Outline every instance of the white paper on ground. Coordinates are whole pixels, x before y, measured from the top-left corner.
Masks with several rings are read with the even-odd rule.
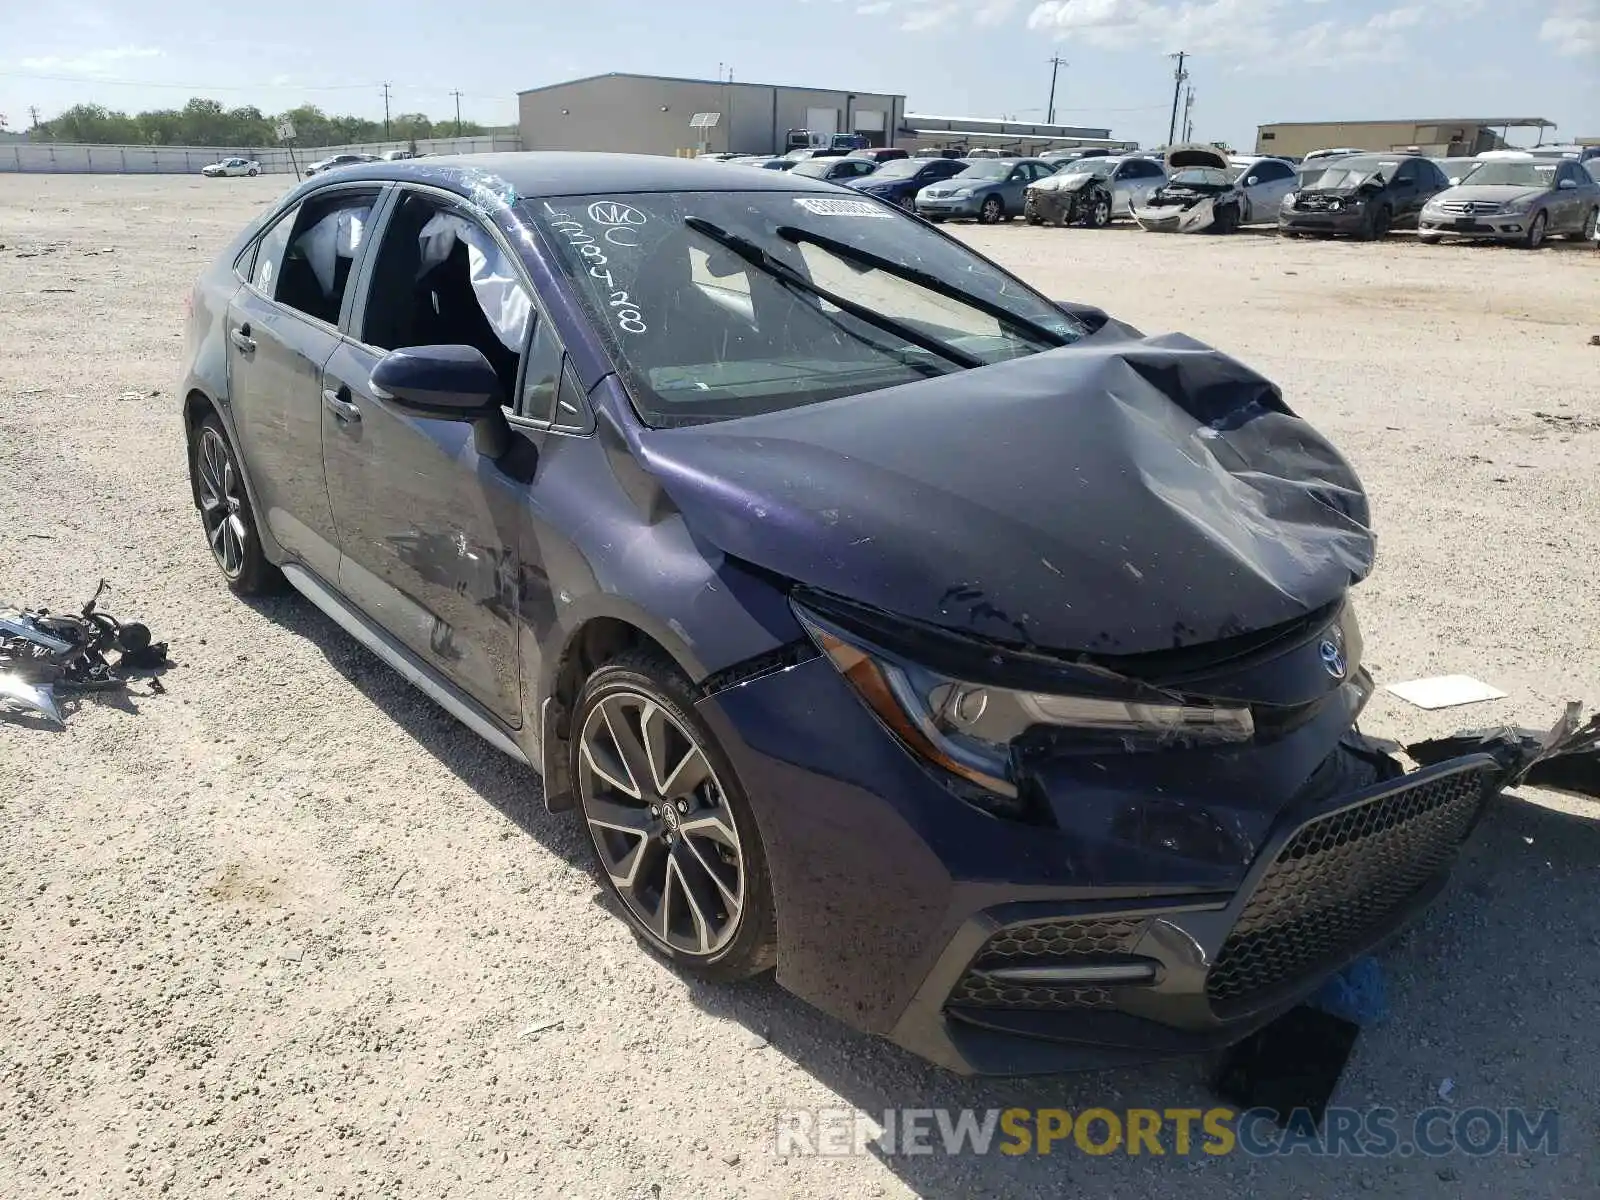
[[[1504,698],[1506,693],[1471,677],[1463,675],[1452,675],[1403,682],[1386,685],[1385,690],[1418,707],[1431,710]]]

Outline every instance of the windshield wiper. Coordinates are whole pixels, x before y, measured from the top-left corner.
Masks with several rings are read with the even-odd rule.
[[[990,300],[966,291],[931,273],[918,268],[902,264],[854,246],[800,227],[782,226],[776,229],[777,235],[792,243],[807,242],[848,261],[853,261],[909,281],[937,294],[964,304],[994,319],[999,323],[1017,328],[1050,345],[1061,346],[1069,343],[1069,338],[1029,318],[1021,316]]]
[[[686,226],[722,246],[747,263],[773,278],[783,285],[825,301],[854,317],[969,370],[986,365],[982,359],[920,331],[909,325],[879,313],[816,284],[745,237],[730,232],[700,217],[688,216],[684,221]]]

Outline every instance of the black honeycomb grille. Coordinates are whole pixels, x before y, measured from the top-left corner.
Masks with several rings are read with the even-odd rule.
[[[994,933],[947,999],[950,1006],[974,1008],[1052,1010],[1113,1007],[1112,995],[1105,987],[1091,984],[1075,985],[1020,983],[996,979],[985,972],[998,968],[1062,964],[1129,955],[1143,934],[1148,922],[1138,918],[1109,917],[1046,921],[1010,927]]]
[[[1294,834],[1264,874],[1221,949],[1207,979],[1207,996],[1217,1007],[1290,982],[1323,962],[1362,946],[1387,920],[1447,866],[1483,804],[1492,770],[1488,765],[1441,776],[1310,821]]]

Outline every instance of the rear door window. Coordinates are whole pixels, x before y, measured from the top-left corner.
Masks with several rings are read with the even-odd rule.
[[[263,277],[267,246],[264,241],[255,270],[256,285],[280,304],[331,325],[338,325],[350,276],[363,249],[379,189],[359,190],[311,197],[301,205],[284,248],[278,252],[282,262]],[[275,226],[271,236],[288,223],[287,219]]]

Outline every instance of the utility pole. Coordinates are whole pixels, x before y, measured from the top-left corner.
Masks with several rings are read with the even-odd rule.
[[[385,81],[382,85],[384,97],[385,114],[384,121],[384,140],[388,140],[390,135],[390,84]]]
[[[30,128],[37,129],[39,126],[39,111],[37,106],[30,106],[28,110],[29,111],[32,124]]]
[[[462,93],[457,89],[451,93],[455,100],[456,120],[456,136],[460,138],[462,126],[460,104]]]
[[[1175,82],[1169,126],[1168,144],[1171,145],[1177,133],[1177,121],[1178,105],[1182,88],[1188,76],[1184,68],[1187,55],[1183,50],[1168,56],[1176,59]]]
[[[1186,144],[1192,140],[1192,121],[1190,115],[1195,97],[1194,89],[1191,85],[1186,90],[1183,114],[1183,139]]]
[[[1055,124],[1055,100],[1057,81],[1057,74],[1060,67],[1070,65],[1057,54],[1050,61],[1052,68],[1052,77],[1047,112],[1047,124]]]

